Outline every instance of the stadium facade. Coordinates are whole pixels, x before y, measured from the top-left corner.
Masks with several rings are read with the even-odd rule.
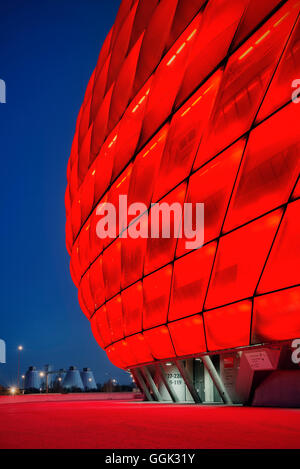
[[[286,392],[286,402],[292,402],[295,383],[299,383],[299,364],[292,357],[300,332],[299,220],[300,216],[299,156],[300,152],[300,107],[295,90],[300,73],[300,2],[296,0],[235,0],[123,0],[114,23],[101,49],[97,64],[91,76],[79,114],[67,170],[66,211],[66,245],[71,258],[70,267],[73,280],[77,287],[81,308],[90,321],[95,339],[116,366],[130,371],[147,398],[151,400],[210,402],[263,402],[276,405],[277,393]],[[204,245],[200,249],[188,250],[184,238],[133,238],[120,235],[114,239],[97,237],[98,208],[106,202],[116,205],[120,195],[126,195],[129,203],[145,203],[151,218],[152,203],[204,203]]]

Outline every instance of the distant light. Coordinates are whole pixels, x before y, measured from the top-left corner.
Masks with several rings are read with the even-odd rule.
[[[173,55],[171,59],[168,61],[167,66],[170,66],[176,58],[176,55]]]
[[[92,378],[89,378],[88,381],[91,382],[92,382]]]
[[[194,29],[193,31],[187,39],[187,41],[190,41],[195,34],[196,34],[197,30],[198,29]]]
[[[172,366],[172,363],[170,362],[165,363],[166,366]]]
[[[25,375],[22,375],[22,379],[25,379]]]
[[[274,27],[277,27],[280,23],[281,25],[281,23],[285,18],[289,16],[290,12],[288,11],[285,15],[278,20],[274,25]]]
[[[182,117],[188,113],[190,111],[191,107],[191,106],[187,108],[181,115],[181,117]]]
[[[185,41],[177,51],[176,54],[178,54],[182,51],[186,44],[186,43]]]
[[[269,30],[261,36],[255,43],[257,45],[258,45],[272,32]]]
[[[44,377],[46,375],[42,372],[40,372],[39,376],[42,377]]]
[[[251,47],[246,50],[239,58],[239,60],[241,60],[247,56],[254,48],[252,45]]]
[[[60,377],[59,376],[58,381],[62,381],[62,378]]]
[[[15,394],[17,390],[16,387],[11,387],[9,391],[10,391],[10,394],[14,395]]]
[[[21,345],[19,345],[18,348],[19,351],[22,351],[23,350],[23,346]]]

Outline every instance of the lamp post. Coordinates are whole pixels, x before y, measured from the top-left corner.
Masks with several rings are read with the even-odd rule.
[[[18,347],[18,375],[17,377],[18,387],[20,390],[20,364],[21,352],[23,351],[23,347],[24,346],[20,345]]]
[[[23,388],[23,395],[25,392],[25,375],[23,375],[21,376],[23,384],[22,386]]]
[[[40,372],[39,374],[40,378],[44,378],[45,377],[45,373],[44,372]],[[41,389],[43,387],[41,384]]]
[[[45,390],[48,395],[48,374],[50,373],[46,372],[40,372],[39,376],[42,378],[45,377]]]

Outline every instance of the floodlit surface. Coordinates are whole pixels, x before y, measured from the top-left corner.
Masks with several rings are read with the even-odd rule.
[[[299,106],[292,103],[292,83],[299,75],[300,0],[255,2],[251,0],[135,1],[123,0],[115,22],[103,45],[94,71],[91,76],[78,117],[67,171],[66,210],[66,245],[71,258],[70,270],[78,292],[81,308],[90,320],[94,337],[116,366],[126,369],[155,361],[284,340],[290,340],[300,336],[299,308],[300,300],[299,273],[299,184]],[[187,238],[162,238],[161,227],[158,238],[131,238],[129,224],[134,221],[130,216],[113,224],[117,232],[110,238],[97,237],[96,229],[101,217],[98,210],[108,202],[122,218],[127,213],[118,204],[119,196],[128,196],[128,203],[143,203],[141,226],[146,226],[147,217],[154,219],[153,203],[182,204],[204,203],[204,247],[199,250],[186,247]],[[133,224],[140,231],[136,220]]]
[[[299,409],[279,409],[207,406],[198,406],[144,403],[139,401],[121,400],[100,400],[105,396],[91,395],[65,395],[0,397],[0,448],[98,448],[113,449],[148,448],[153,449],[166,448],[300,448]],[[110,398],[115,396],[111,393]]]

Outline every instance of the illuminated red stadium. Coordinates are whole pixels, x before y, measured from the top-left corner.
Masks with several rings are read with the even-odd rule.
[[[123,0],[113,26],[102,47],[96,67],[90,79],[79,114],[67,172],[68,184],[66,194],[66,245],[71,258],[71,274],[78,291],[81,308],[90,321],[95,338],[115,365],[132,371],[138,384],[151,399],[162,395],[156,373],[161,373],[161,378],[174,401],[174,395],[165,381],[168,364],[173,371],[175,364],[194,400],[203,400],[197,384],[197,357],[217,356],[205,364],[215,384],[214,372],[218,369],[222,375],[228,363],[235,371],[243,367],[241,351],[276,343],[281,351],[300,335],[300,249],[299,245],[300,193],[299,173],[300,135],[300,104],[292,101],[296,78],[300,79],[300,1],[258,0]],[[128,203],[141,202],[150,207],[154,201],[204,203],[204,247],[187,252],[185,239],[133,239],[127,238],[101,239],[96,235],[97,207],[107,201],[117,205],[118,195],[128,195]],[[188,369],[194,376],[194,390],[184,371]]]

